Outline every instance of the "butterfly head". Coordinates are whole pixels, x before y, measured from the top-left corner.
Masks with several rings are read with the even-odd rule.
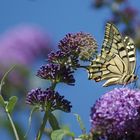
[[[138,78],[138,76],[133,74],[132,77],[132,78],[135,82]]]

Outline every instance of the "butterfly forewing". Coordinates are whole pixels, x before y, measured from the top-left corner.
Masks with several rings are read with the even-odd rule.
[[[113,53],[111,54],[115,53],[118,53],[118,45],[116,45],[122,42],[122,38],[117,28],[114,28],[116,27],[112,24],[108,22],[106,25],[105,32],[104,40],[103,42],[102,49],[101,53],[105,52],[108,53]]]

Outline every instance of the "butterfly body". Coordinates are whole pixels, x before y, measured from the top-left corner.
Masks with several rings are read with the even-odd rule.
[[[88,68],[89,78],[89,79],[93,79],[97,82],[101,81],[102,80],[107,80],[104,84],[103,86],[108,86],[116,84],[122,84],[124,85],[132,82],[136,80],[137,78],[138,77],[134,74],[136,62],[135,52],[135,48],[133,40],[129,37],[127,37],[127,36],[123,39],[118,30],[112,23],[107,23],[106,26],[106,28],[104,40],[101,52],[102,53],[98,55],[95,60],[94,59]]]

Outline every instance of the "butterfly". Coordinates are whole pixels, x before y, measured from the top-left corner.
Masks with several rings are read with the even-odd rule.
[[[131,38],[127,36],[123,38],[120,33],[118,29],[115,26],[115,25],[109,22],[107,22],[105,29],[105,34],[103,43],[101,51],[101,54],[97,55],[97,56],[91,63],[87,68],[88,69],[89,79],[93,79],[97,82],[104,80],[108,80],[102,85],[104,86],[108,86],[112,85],[119,84],[125,85],[134,81],[138,79],[138,77],[134,74],[135,70],[136,62],[136,52],[134,42]]]

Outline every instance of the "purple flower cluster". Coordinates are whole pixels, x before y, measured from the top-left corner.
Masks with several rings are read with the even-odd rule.
[[[41,78],[50,80],[55,83],[62,82],[66,83],[72,86],[75,81],[75,80],[72,74],[73,74],[74,71],[72,70],[75,70],[80,66],[79,61],[79,59],[84,60],[88,60],[92,58],[96,52],[97,46],[96,42],[93,37],[89,34],[84,33],[80,32],[81,33],[71,34],[67,34],[60,42],[58,46],[59,48],[59,50],[55,52],[50,52],[52,53],[48,54],[48,61],[47,59],[48,64],[47,65],[43,65],[37,73],[37,77],[38,76]]]
[[[96,42],[93,37],[89,34],[88,34],[81,32],[80,33],[72,34],[68,34],[62,39],[58,45],[59,49],[59,50],[55,52],[50,52],[52,53],[48,54],[48,62],[51,63],[59,64],[65,66],[63,65],[70,67],[75,70],[80,67],[79,60],[88,61],[94,58],[96,53],[97,53],[97,46]]]
[[[71,111],[71,107],[72,107],[69,101],[65,99],[64,100],[64,96],[60,96],[59,93],[52,90],[48,88],[49,89],[43,90],[41,88],[37,88],[37,89],[32,90],[27,94],[26,101],[27,104],[33,105],[39,108],[40,110],[45,111],[49,109],[51,111],[57,110],[61,110],[66,112],[70,112]]]
[[[140,139],[140,97],[140,91],[128,89],[129,88],[115,88],[115,89],[103,95],[95,104],[91,109],[91,121],[92,127],[95,131],[100,132],[103,136],[107,136],[109,140],[116,139],[114,140],[123,139],[130,139],[130,137],[134,140],[137,138],[139,138]]]
[[[52,81],[53,83],[57,83],[62,82],[67,83],[69,85],[73,85],[75,81],[75,80],[72,74],[74,72],[69,68],[71,67],[62,66],[58,64],[51,64],[53,63],[44,65],[38,70],[37,75],[39,77],[43,79],[46,79]]]
[[[48,54],[48,61],[49,63],[53,63],[65,65],[65,61],[66,63],[68,59],[66,58],[68,58],[68,54],[67,54],[64,52],[60,50],[59,50],[55,52],[52,51],[52,52]]]
[[[60,51],[55,52],[51,52],[48,56],[48,62],[53,63],[59,64],[65,66],[70,67],[74,70],[75,70],[80,66],[78,58],[78,56],[70,54],[71,53],[67,53],[60,50]]]
[[[74,55],[71,55],[71,53],[67,53],[62,51],[63,50],[59,50],[55,52],[50,52],[52,53],[48,54],[48,62],[53,63],[64,65],[71,67],[74,69],[75,69],[79,66],[78,61],[79,63],[78,57]]]
[[[93,57],[96,52],[97,46],[95,41],[92,37],[91,35],[80,32],[81,33],[73,34],[67,34],[65,38],[61,40],[58,46],[59,50],[55,52],[51,52],[48,56],[48,61],[47,59],[48,64],[41,66],[39,70],[37,72],[37,76],[43,79],[50,80],[52,84],[51,90],[52,88],[54,89],[57,83],[65,83],[69,85],[74,85],[75,81],[74,77],[73,76],[74,70],[76,70],[79,65],[79,59],[88,61],[89,60]],[[46,99],[47,101],[47,106],[48,106],[48,100],[52,100],[49,104],[54,105],[55,103],[55,107],[49,106],[53,110],[57,109],[57,107],[61,106],[60,110],[63,110],[67,112],[71,112],[70,111],[71,106],[69,101],[62,99],[65,97],[58,95],[60,94],[55,94],[55,96],[58,99],[54,98],[53,92],[49,90],[49,94],[48,95],[48,91],[42,91],[41,89],[37,89],[32,91],[27,95],[27,97],[26,102],[33,105],[41,105],[41,109],[42,107],[43,109],[44,103],[46,107]],[[52,94],[51,96],[49,95]]]
[[[0,38],[0,65],[7,67],[7,66],[15,64],[24,65],[28,65],[34,61],[36,57],[40,55],[41,56],[44,52],[45,54],[45,55],[50,51],[49,44],[49,40],[47,35],[37,27],[22,25],[24,26],[19,26],[12,29],[13,30],[8,31],[3,35]]]
[[[60,42],[58,46],[60,50],[62,50],[64,52],[78,57],[82,60],[86,61],[90,60],[94,58],[97,52],[97,44],[94,38],[89,34],[81,32],[74,34],[67,34]]]

